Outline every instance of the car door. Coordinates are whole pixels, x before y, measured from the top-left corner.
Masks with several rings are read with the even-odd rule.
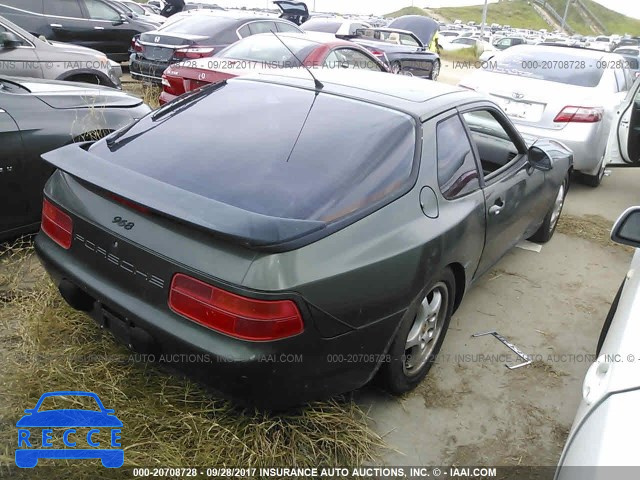
[[[37,55],[35,46],[27,39],[4,24],[0,23],[0,74],[15,76],[23,76],[28,77],[43,78],[43,73],[42,66]],[[2,41],[2,37],[3,33],[9,33],[15,35],[20,41],[20,45],[5,45]]]
[[[528,160],[526,144],[511,124],[498,109],[492,106],[477,106],[461,111],[461,116],[468,129],[476,157],[481,165],[484,184],[486,227],[484,250],[476,274],[480,275],[493,266],[501,257],[521,240],[533,234],[539,225],[551,203],[553,190],[545,184],[545,173],[533,168]]]
[[[83,12],[92,26],[88,32],[88,46],[97,50],[101,51],[111,57],[126,57],[132,39],[138,32],[131,28],[130,21],[122,18],[121,13],[106,2],[99,0],[79,0],[84,10]]]
[[[10,104],[8,100],[10,93],[3,91],[10,86],[4,86],[0,90],[0,146],[0,203],[0,240],[7,232],[24,225],[28,215],[27,201],[23,187],[24,178],[21,166],[24,155],[24,147],[19,127],[9,113]]]
[[[61,42],[66,42],[89,47],[89,42],[92,26],[84,16],[80,4],[78,0],[48,0],[44,2],[44,13],[48,23],[49,33],[45,35],[48,39]]]
[[[610,132],[606,155],[608,165],[617,165],[640,166],[640,77],[635,82],[617,111],[617,115]]]

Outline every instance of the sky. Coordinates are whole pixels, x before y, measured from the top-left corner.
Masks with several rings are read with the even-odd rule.
[[[379,15],[391,12],[412,4],[412,0],[315,0],[316,11],[325,12],[333,12],[363,14],[374,14]],[[594,0],[608,8],[636,18],[640,18],[640,0]],[[483,0],[413,0],[414,6],[436,8],[448,6],[482,5]],[[225,7],[238,7],[242,6],[253,7],[273,7],[272,0],[215,0],[215,2]],[[313,8],[314,0],[306,0],[309,7]],[[491,4],[498,0],[489,0]]]

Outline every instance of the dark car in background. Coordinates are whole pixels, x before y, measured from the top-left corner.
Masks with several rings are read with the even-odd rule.
[[[300,1],[290,0],[278,0],[273,2],[275,4],[281,9],[282,13],[280,18],[285,19],[299,25],[305,22],[311,17],[306,3]]]
[[[105,0],[0,0],[0,15],[6,18],[36,36],[44,35],[48,40],[71,43],[101,51],[116,62],[128,61],[132,38],[136,35],[153,29],[156,25],[147,21],[143,21],[132,14],[129,16],[124,6]]]
[[[219,83],[234,77],[262,71],[271,71],[282,68],[301,68],[302,66],[335,69],[364,69],[381,72],[389,72],[388,67],[365,48],[346,40],[341,40],[330,34],[312,32],[300,33],[266,34],[258,34],[239,41],[228,47],[213,58],[198,59],[174,65],[166,69],[162,77],[163,92],[160,97],[160,104],[170,102],[178,96],[206,85]]]
[[[32,35],[23,29],[0,16],[0,75],[8,75],[83,82],[98,84],[119,88],[121,84],[122,69],[118,64],[110,60],[101,52],[76,45],[49,41]]]
[[[388,26],[388,28],[405,30],[413,32],[425,46],[430,46],[434,36],[439,29],[439,24],[434,20],[428,17],[419,15],[406,15],[394,19]]]
[[[374,28],[367,24],[361,22],[331,17],[314,17],[300,26],[303,30],[311,32],[322,32],[334,34],[337,38],[348,39],[366,48],[388,65],[393,73],[402,74],[424,78],[436,79],[440,71],[440,60],[438,55],[428,51],[428,49],[416,35],[410,31],[387,28]]]
[[[393,394],[415,389],[435,362],[451,317],[471,284],[522,239],[550,240],[562,209],[573,155],[559,143],[542,139],[530,147],[495,103],[475,92],[409,77],[356,70],[317,69],[313,80],[306,69],[281,69],[276,72],[239,77],[186,94],[127,128],[89,146],[70,145],[42,157],[58,169],[46,185],[42,228],[35,241],[37,254],[65,299],[75,308],[90,312],[97,322],[134,350],[175,354],[204,359],[175,364],[213,387],[241,401],[278,408],[359,388],[377,375]]]
[[[438,55],[428,50],[428,46],[424,45],[416,35],[409,31],[387,28],[357,28],[355,36],[341,38],[349,38],[354,42],[368,49],[377,56],[387,62],[393,73],[419,77],[436,80],[440,71],[440,59]]]
[[[0,76],[0,241],[36,231],[39,225],[42,202],[42,190],[53,169],[41,160],[40,156],[46,152],[74,142],[97,139],[140,118],[150,111],[140,99],[111,88],[71,82]]]
[[[134,79],[160,84],[162,83],[162,74],[167,67],[175,63],[213,56],[228,46],[243,38],[259,33],[280,32],[278,33],[303,32],[294,23],[285,20],[246,13],[204,10],[195,15],[185,15],[156,30],[144,33],[134,40],[134,51],[130,58],[130,72]]]

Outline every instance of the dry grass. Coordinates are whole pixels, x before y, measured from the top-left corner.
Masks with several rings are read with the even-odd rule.
[[[57,390],[83,390],[97,393],[107,408],[114,408],[123,425],[122,441],[125,452],[125,467],[140,466],[229,466],[250,467],[273,466],[358,466],[374,460],[374,452],[382,446],[382,439],[367,428],[368,417],[354,403],[345,400],[317,403],[281,414],[275,414],[254,410],[242,410],[214,396],[193,381],[169,373],[154,365],[137,363],[126,349],[118,345],[86,316],[67,307],[40,266],[34,273],[28,264],[34,256],[27,246],[18,245],[1,255],[5,301],[0,303],[0,358],[4,367],[0,370],[0,466],[12,464],[17,435],[15,423],[23,414],[23,409],[33,407],[42,393]],[[55,478],[78,478],[89,471],[94,479],[97,471],[104,472],[97,461],[41,461],[39,465],[55,465]],[[31,279],[25,287],[23,273],[28,270]]]
[[[156,109],[160,107],[159,101],[159,97],[162,92],[162,87],[153,84],[134,81],[125,81],[123,84],[123,90],[140,98],[152,109]]]
[[[611,240],[610,235],[613,224],[614,223],[598,215],[572,216],[574,215],[562,214],[558,222],[557,231],[564,234],[577,237],[594,242],[602,246],[620,248],[632,252],[633,248],[617,244]]]

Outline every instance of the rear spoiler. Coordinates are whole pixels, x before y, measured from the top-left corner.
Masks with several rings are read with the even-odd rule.
[[[66,146],[42,155],[44,160],[60,170],[88,183],[146,207],[162,215],[248,247],[275,251],[282,250],[283,245],[324,229],[327,225],[321,221],[301,220],[272,217],[249,211],[207,198],[165,183],[108,161],[87,151],[92,142],[85,142]]]

